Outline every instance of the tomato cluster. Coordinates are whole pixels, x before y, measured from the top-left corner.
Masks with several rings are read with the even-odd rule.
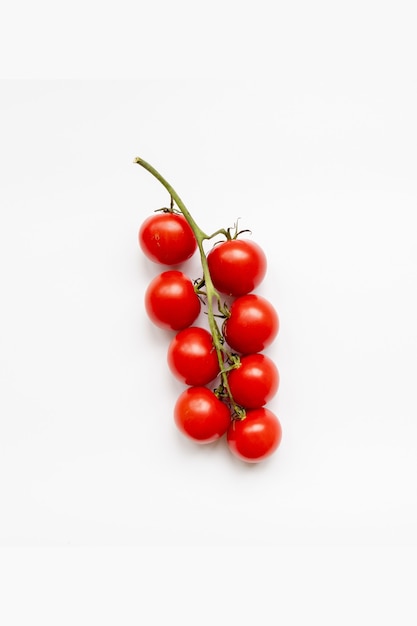
[[[140,248],[151,262],[168,267],[150,282],[145,292],[145,307],[148,317],[156,326],[175,331],[167,349],[167,362],[170,372],[186,386],[176,401],[173,412],[175,424],[184,435],[201,444],[213,442],[224,436],[230,451],[242,461],[256,463],[270,456],[280,444],[282,433],[279,419],[266,405],[277,393],[279,386],[279,372],[274,362],[263,352],[275,339],[279,330],[279,319],[273,304],[254,292],[266,275],[267,259],[261,247],[249,239],[238,238],[237,227],[233,238],[229,229],[215,232],[225,234],[225,240],[215,243],[206,255],[201,241],[212,239],[198,228],[185,209],[179,212],[174,208],[171,194],[171,208],[162,210],[147,218],[140,228],[138,237]],[[176,267],[192,257],[198,246],[202,261],[203,277],[194,281]],[[207,306],[208,330],[195,324],[203,305]],[[221,298],[228,296],[228,305],[222,303]],[[213,312],[213,303],[218,307]]]

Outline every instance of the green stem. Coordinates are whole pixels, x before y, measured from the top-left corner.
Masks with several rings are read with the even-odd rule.
[[[208,240],[219,234],[223,234],[229,239],[226,229],[220,229],[211,235],[208,235],[200,228],[191,215],[181,199],[173,188],[163,176],[151,165],[138,156],[133,162],[140,165],[151,174],[163,185],[177,205],[179,209],[189,224],[195,236],[200,255],[207,298],[207,306],[208,322],[217,356],[219,364],[221,380],[223,388],[226,392],[234,414],[238,418],[242,419],[245,415],[245,411],[234,402],[230,389],[224,361],[225,352],[223,348],[223,337],[216,322],[213,307],[213,300],[216,300],[218,310],[222,311],[221,300],[220,296],[213,284],[208,266],[207,258],[203,246],[203,241]]]

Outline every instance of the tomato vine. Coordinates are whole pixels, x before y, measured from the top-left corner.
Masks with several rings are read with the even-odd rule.
[[[201,282],[195,292],[199,294],[204,294],[206,298],[208,322],[220,367],[221,387],[216,390],[216,394],[227,400],[231,407],[233,418],[238,419],[244,419],[246,415],[246,410],[235,402],[229,386],[227,372],[239,365],[239,356],[224,349],[224,337],[216,321],[216,317],[219,313],[224,320],[230,315],[227,307],[222,304],[221,296],[214,286],[211,276],[203,244],[205,240],[210,240],[219,235],[223,235],[228,240],[232,239],[230,229],[221,228],[209,235],[200,228],[171,184],[149,163],[140,157],[136,157],[134,163],[139,164],[159,181],[168,192],[171,199],[170,210],[173,211],[173,201],[190,226],[194,234],[199,252],[202,265],[204,292],[201,291]],[[214,309],[212,301],[216,301],[218,314]],[[229,364],[226,368],[225,362]]]
[[[174,421],[181,432],[200,444],[212,442],[225,435],[229,449],[234,456],[247,462],[256,463],[270,456],[279,445],[282,433],[280,422],[274,413],[265,406],[277,392],[279,384],[279,373],[274,363],[263,352],[274,340],[279,330],[279,317],[273,305],[254,291],[264,278],[267,270],[267,259],[261,247],[253,241],[237,238],[248,230],[239,231],[237,221],[233,228],[220,228],[210,235],[200,228],[171,184],[151,165],[138,156],[134,162],[149,172],[169,193],[170,200],[169,207],[159,209],[142,223],[138,234],[139,244],[142,250],[151,261],[171,268],[154,277],[146,289],[144,303],[149,319],[156,325],[176,332],[168,348],[167,363],[173,375],[189,387],[178,398],[174,408]],[[176,268],[194,255],[198,248],[203,275],[194,281]],[[206,306],[209,331],[194,324],[200,314],[202,303]],[[206,255],[204,243],[218,236],[222,236]],[[232,298],[227,304],[222,300],[225,295]]]

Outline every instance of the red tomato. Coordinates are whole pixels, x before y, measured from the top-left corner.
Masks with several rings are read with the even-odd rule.
[[[211,334],[203,328],[197,327],[189,327],[179,332],[172,340],[168,349],[167,359],[170,370],[176,377],[184,383],[191,386],[202,386],[206,385],[214,379],[219,373],[220,369],[216,351],[213,344],[213,339]]]
[[[183,215],[167,212],[159,212],[147,218],[142,225],[139,230],[138,238],[140,247],[146,256],[153,262],[168,265],[176,265],[183,262],[191,257],[196,250],[197,244],[195,237],[191,228]]]
[[[275,414],[266,408],[260,408],[248,411],[245,418],[241,420],[233,420],[228,428],[227,435],[227,441],[230,451],[237,457],[246,462],[255,463],[263,460],[271,455],[276,450],[280,443],[282,436],[282,431],[280,423]]]
[[[233,301],[230,307],[230,317],[225,320],[223,328],[223,332],[227,342],[232,349],[243,354],[250,354],[260,352],[273,342],[279,330],[279,320],[278,315],[271,303],[261,296],[254,294],[249,294],[240,297]]]
[[[267,264],[266,256],[261,248],[256,243],[246,240],[232,239],[216,245],[210,250],[207,256],[207,260],[210,274],[214,285],[217,290],[223,293],[234,296],[239,296],[244,295],[254,290],[261,282],[266,274]]]
[[[210,443],[220,438],[226,433],[231,421],[229,409],[223,402],[219,400],[213,392],[206,387],[197,386],[186,389],[178,398],[174,408],[174,419],[177,426],[182,433],[199,443]]]
[[[263,354],[250,354],[241,358],[239,367],[230,371],[228,375],[228,382],[231,393],[235,402],[246,409],[253,409],[260,408],[272,399],[278,391],[279,383],[279,373],[275,364],[270,358]]]
[[[162,328],[176,330],[180,330],[191,325],[200,313],[201,303],[194,289],[193,283],[186,275],[179,271],[175,270],[170,270],[160,274],[153,279],[149,285],[145,293],[145,308],[149,317],[154,324]]]

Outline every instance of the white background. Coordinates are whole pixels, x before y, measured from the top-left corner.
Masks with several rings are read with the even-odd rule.
[[[206,601],[193,572],[199,571],[205,585],[214,585],[217,603],[233,590],[233,580],[269,601],[248,603],[241,616],[263,622],[292,624],[315,615],[332,623],[367,623],[381,613],[402,624],[413,623],[410,593],[417,577],[411,555],[416,549],[417,330],[416,167],[417,122],[416,47],[409,3],[357,4],[297,3],[276,12],[224,9],[220,23],[214,11],[202,18],[186,12],[200,35],[170,14],[159,25],[155,6],[133,20],[126,2],[118,19],[104,7],[98,30],[93,10],[65,31],[47,29],[31,55],[28,41],[30,10],[7,50],[17,66],[4,65],[3,79],[50,79],[0,82],[0,293],[0,545],[13,552],[3,580],[11,606],[17,605],[22,588],[29,590],[29,610],[45,608],[34,588],[40,561],[56,601],[45,617],[67,624],[58,607],[68,599],[53,573],[64,563],[69,572],[64,587],[78,590],[73,620],[82,603],[86,625],[98,614],[111,623],[136,623],[130,593],[146,581],[148,592],[141,602],[160,603],[161,584],[167,601],[179,612],[184,588],[192,591],[185,604],[198,612]],[[163,188],[132,160],[139,155],[153,164],[171,182],[201,227],[208,232],[232,225],[238,217],[267,254],[269,271],[259,291],[275,304],[281,320],[280,336],[268,351],[281,370],[280,392],[270,404],[284,427],[281,447],[271,459],[254,467],[235,460],[222,442],[202,448],[187,441],[173,427],[172,407],[183,387],[169,374],[165,360],[170,334],[153,327],[143,312],[143,291],[160,268],[143,258],[136,242],[141,221],[169,200]],[[52,547],[97,548],[80,562],[76,552],[55,553]],[[191,610],[189,623],[212,623],[215,612],[194,617]],[[114,570],[124,577],[105,574],[109,556],[104,548],[112,549]],[[196,278],[199,271],[197,256],[183,268]],[[28,623],[12,611],[6,624]],[[142,623],[159,623],[161,607]],[[97,599],[107,585],[112,591],[103,605]],[[188,574],[174,588],[180,563]],[[96,23],[96,49],[86,42]],[[264,609],[278,596],[281,610]],[[69,41],[85,54],[70,54]],[[346,588],[356,599],[346,607]]]

